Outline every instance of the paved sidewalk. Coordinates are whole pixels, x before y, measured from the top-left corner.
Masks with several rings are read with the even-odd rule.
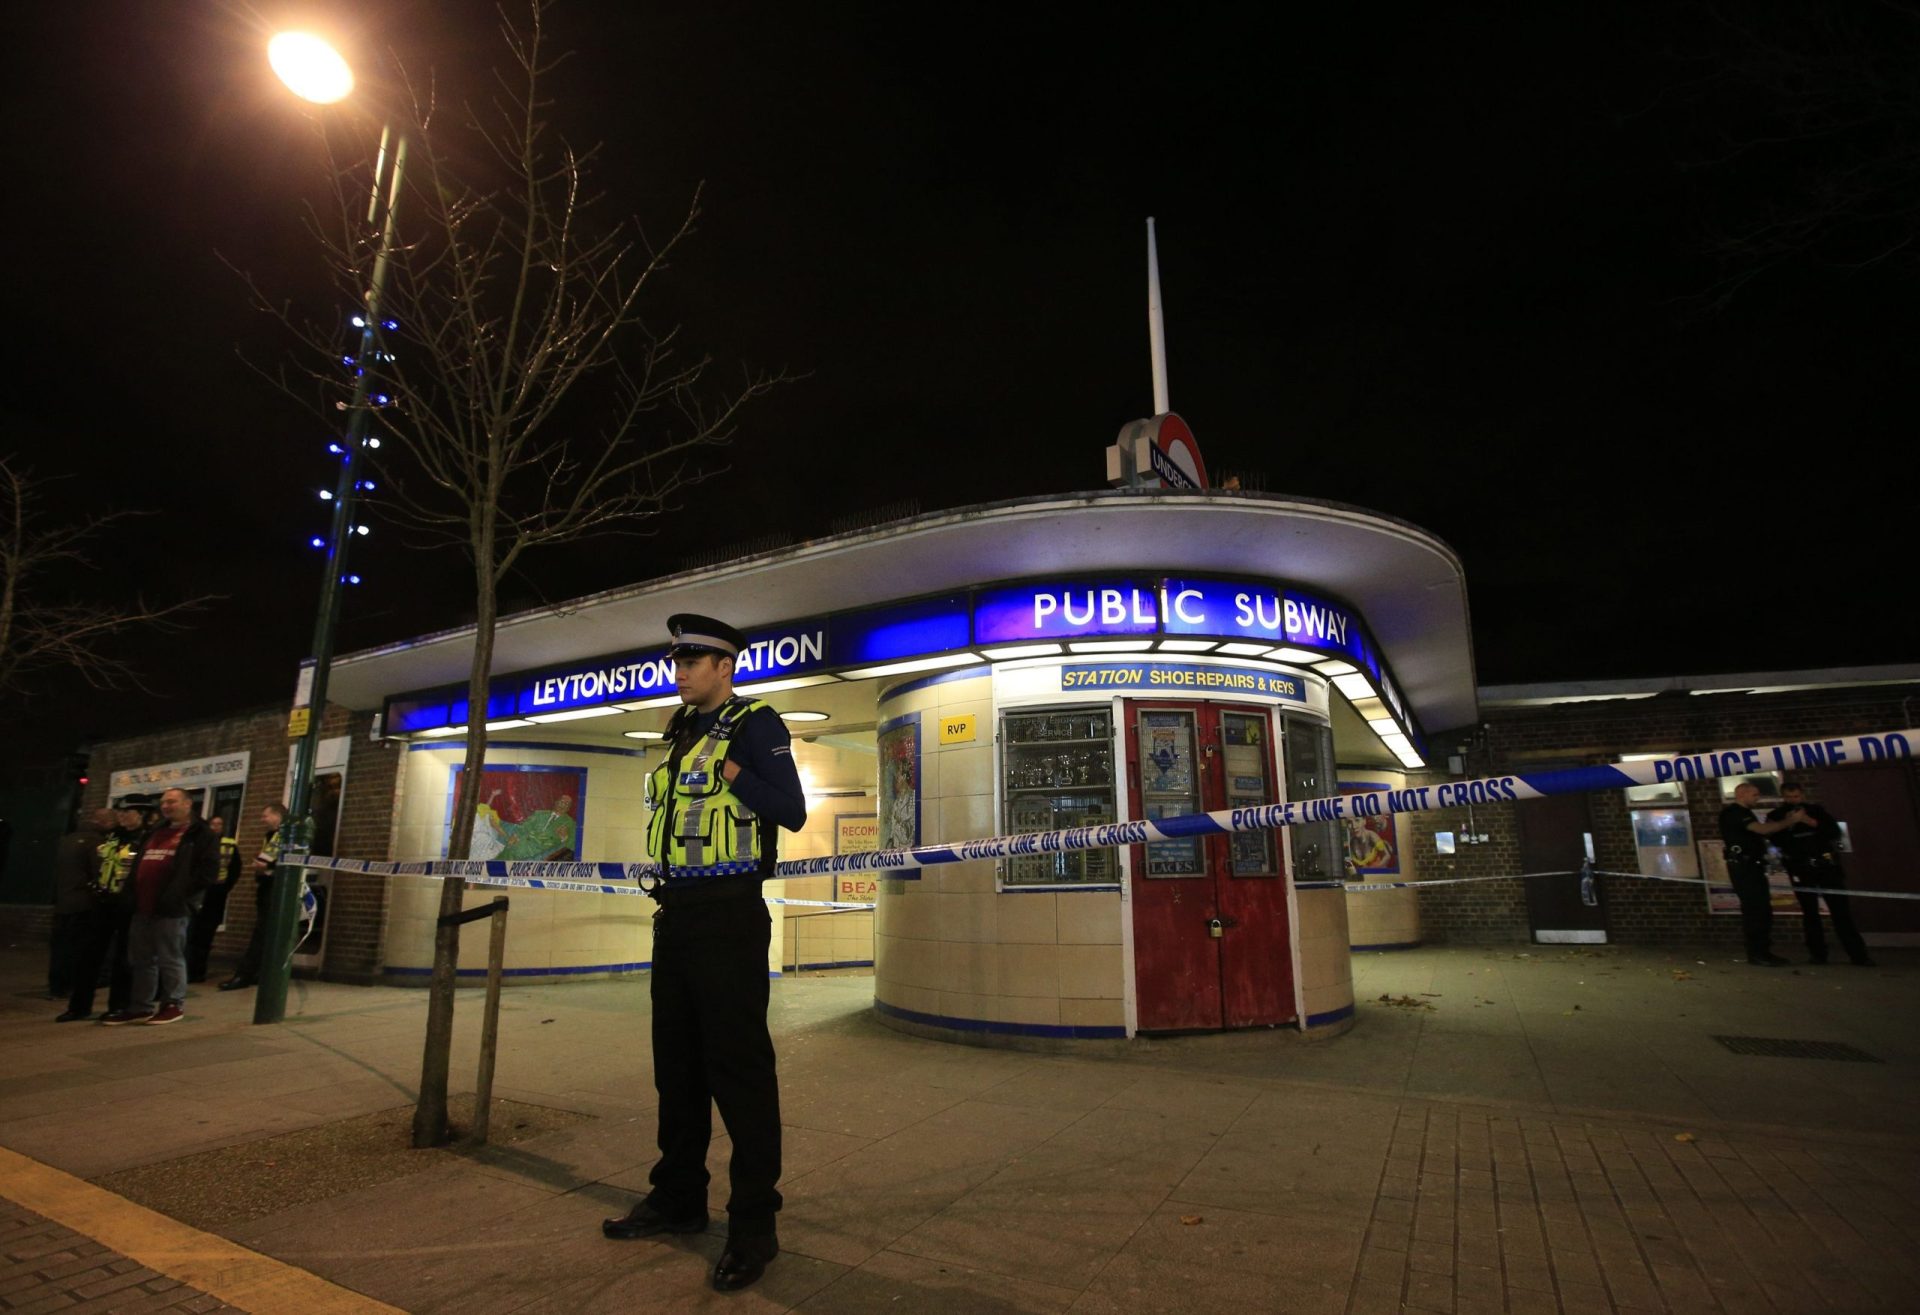
[[[761,1311],[849,1312],[1428,1311],[1855,1311],[1908,1309],[1920,1275],[1920,1141],[1907,1126],[1920,1081],[1920,1036],[1913,1031],[1920,956],[1890,950],[1887,968],[1766,972],[1703,952],[1429,949],[1357,960],[1362,1012],[1353,1033],[1315,1045],[1278,1032],[1123,1043],[1041,1054],[962,1047],[900,1035],[874,1021],[869,978],[822,977],[776,983],[773,1012],[787,1139],[781,1257],[756,1287],[724,1296],[705,1287],[721,1234],[623,1245],[599,1238],[596,1222],[642,1192],[653,1155],[645,980],[520,988],[505,995],[497,1095],[594,1114],[594,1122],[222,1229],[232,1241],[404,1310],[428,1312]],[[424,992],[297,984],[287,1024],[252,1028],[248,993],[196,995],[185,1024],[160,1030],[58,1025],[29,991],[38,957],[0,953],[0,1145],[85,1178],[406,1103],[418,1068]],[[1735,1054],[1712,1039],[1720,1034],[1846,1043],[1873,1057],[1860,1063]],[[479,995],[462,993],[455,1086],[470,1084]],[[724,1196],[725,1136],[715,1144],[716,1208]]]
[[[20,1315],[59,1311],[69,1315],[164,1315],[168,1312],[191,1312],[195,1315],[238,1310],[205,1293],[184,1285],[75,1232],[23,1208],[0,1196],[0,1310]]]

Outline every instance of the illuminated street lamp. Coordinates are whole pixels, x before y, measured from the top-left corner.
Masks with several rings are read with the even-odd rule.
[[[303,32],[285,32],[274,36],[268,43],[269,62],[275,73],[289,89],[302,98],[317,104],[334,104],[352,93],[354,82],[352,71],[342,56],[322,38]]]
[[[335,635],[344,588],[359,579],[347,571],[346,553],[355,525],[352,511],[358,489],[372,486],[357,473],[361,452],[378,442],[367,435],[369,411],[388,399],[371,392],[374,364],[380,360],[381,298],[393,245],[392,220],[400,189],[408,143],[388,125],[381,134],[366,222],[379,241],[362,312],[353,319],[361,334],[344,440],[333,447],[341,462],[336,490],[321,495],[332,509],[331,533],[324,545],[327,559],[313,637],[311,679],[307,695],[308,723],[296,751],[287,823],[283,824],[283,862],[262,913],[264,933],[253,1022],[276,1023],[284,1018],[300,896],[305,884],[305,869],[296,865],[310,850],[314,838],[311,800]],[[316,104],[332,104],[350,95],[355,81],[350,66],[330,44],[312,34],[292,32],[277,35],[268,44],[268,59],[277,76],[297,95]]]

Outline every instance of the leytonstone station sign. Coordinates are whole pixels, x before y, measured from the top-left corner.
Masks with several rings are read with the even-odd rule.
[[[1157,650],[1278,663],[1315,669],[1342,691],[1376,730],[1409,746],[1401,757],[1418,757],[1422,737],[1363,619],[1351,607],[1281,583],[1230,579],[1151,576],[1033,581],[1002,584],[751,630],[736,665],[736,685],[748,692],[777,682],[868,678],[979,661],[1003,661],[1067,653]],[[486,720],[566,720],[596,709],[659,707],[677,700],[667,644],[493,677]],[[468,723],[465,685],[401,694],[386,700],[384,728],[391,735],[447,734]]]

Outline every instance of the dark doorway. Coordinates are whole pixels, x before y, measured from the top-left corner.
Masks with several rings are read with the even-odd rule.
[[[1516,808],[1521,872],[1562,874],[1532,877],[1523,882],[1533,942],[1537,943],[1603,944],[1607,940],[1604,904],[1585,904],[1579,872],[1588,855],[1591,826],[1588,798],[1575,794],[1522,801]],[[1596,886],[1593,898],[1601,899]]]

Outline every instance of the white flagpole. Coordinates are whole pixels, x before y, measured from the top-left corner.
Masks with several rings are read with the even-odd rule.
[[[1152,363],[1155,415],[1167,414],[1170,410],[1164,331],[1154,218],[1147,217],[1149,324]]]

